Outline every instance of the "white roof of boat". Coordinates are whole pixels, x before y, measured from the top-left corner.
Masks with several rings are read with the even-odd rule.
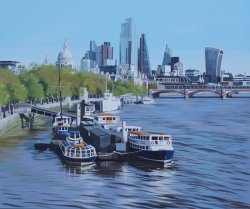
[[[128,132],[136,135],[144,136],[157,135],[170,135],[166,133],[154,132],[149,132],[135,131],[130,131]]]
[[[102,112],[97,115],[99,116],[106,116],[119,117],[110,113],[109,113]]]

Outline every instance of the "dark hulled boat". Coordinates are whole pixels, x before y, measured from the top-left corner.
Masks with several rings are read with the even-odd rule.
[[[63,160],[67,163],[81,166],[84,165],[89,165],[94,163],[97,157],[97,155],[94,147],[91,145],[86,144],[81,136],[79,131],[69,131],[69,133],[65,140],[61,140],[59,143],[59,153]]]

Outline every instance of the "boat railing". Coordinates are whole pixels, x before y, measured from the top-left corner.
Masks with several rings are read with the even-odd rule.
[[[69,150],[66,149],[65,154],[67,157],[76,158],[87,158],[95,156],[96,154],[94,150],[95,149],[90,148],[92,149],[84,150],[75,150],[74,148],[73,152],[71,149]]]

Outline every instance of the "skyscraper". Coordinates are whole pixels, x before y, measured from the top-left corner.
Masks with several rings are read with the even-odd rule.
[[[149,78],[151,75],[151,68],[150,63],[148,49],[145,34],[141,34],[140,41],[140,45],[138,59],[138,70],[142,76],[146,75]]]
[[[136,34],[136,27],[133,19],[131,18],[127,18],[124,23],[121,24],[120,43],[120,51],[119,55],[120,59],[120,64],[124,64],[135,65],[133,66],[137,67],[137,53]]]
[[[221,49],[210,47],[205,47],[205,55],[206,71],[206,75],[210,76],[209,77],[209,82],[218,82],[221,76],[221,65],[223,53],[223,50]]]
[[[167,43],[166,44],[163,58],[162,65],[170,65],[171,61],[172,52]]]
[[[97,55],[96,59],[99,66],[104,66],[108,59],[109,60],[113,60],[113,48],[110,43],[111,42],[103,42],[105,43],[100,46],[98,46],[96,52],[97,50],[96,57]]]
[[[96,51],[96,47],[97,49],[95,42],[96,41],[90,41],[90,47],[88,51],[86,51],[86,52],[82,59],[81,60],[81,70],[95,71],[96,65],[96,56],[97,58]]]

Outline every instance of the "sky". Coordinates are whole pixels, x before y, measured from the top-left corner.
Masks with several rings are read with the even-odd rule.
[[[172,56],[179,56],[185,69],[192,68],[205,72],[205,47],[209,46],[223,49],[222,70],[236,74],[242,73],[250,76],[250,0],[0,0],[0,60],[12,60],[19,61],[28,67],[32,63],[43,64],[46,54],[49,63],[55,64],[58,54],[62,50],[65,39],[68,42],[68,47],[72,54],[75,65],[79,68],[81,59],[89,48],[89,42],[94,39],[99,46],[108,40],[114,48],[114,58],[119,61],[119,40],[122,23],[128,18],[134,18],[138,41],[142,32],[146,34],[150,60],[152,69],[156,69],[157,65],[162,63],[166,42],[172,50]]]

